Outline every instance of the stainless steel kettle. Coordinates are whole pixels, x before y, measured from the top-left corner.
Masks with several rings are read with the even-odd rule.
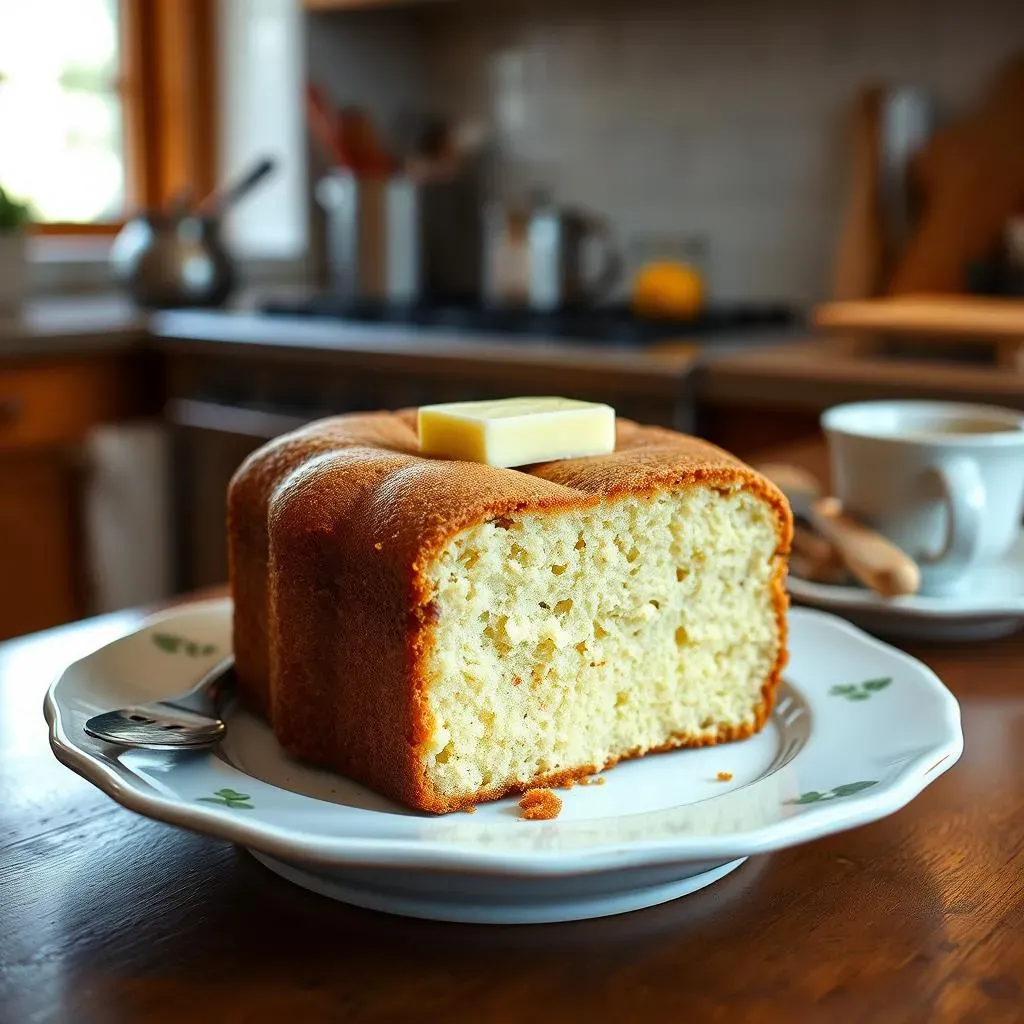
[[[129,220],[115,239],[111,249],[111,261],[115,279],[126,287],[135,302],[143,308],[162,309],[186,306],[201,307],[219,306],[229,298],[237,282],[234,263],[222,240],[221,225],[224,213],[274,170],[274,161],[265,158],[235,184],[222,193],[216,193],[190,212],[185,194],[169,210],[144,213]]]
[[[593,218],[580,212],[553,205],[546,205],[535,209],[529,218],[526,241],[528,268],[528,303],[533,308],[544,310],[593,303],[605,297],[618,280],[621,270],[621,260],[611,241],[607,228]],[[587,273],[585,256],[587,245],[598,243],[601,254],[599,267],[592,276]]]
[[[591,304],[605,298],[620,276],[621,261],[604,226],[586,214],[542,201],[526,209],[510,207],[500,203],[491,203],[485,208],[483,220],[485,233],[483,286],[485,300],[493,306],[526,306],[540,311]],[[587,249],[596,244],[600,251],[599,268],[588,272]]]

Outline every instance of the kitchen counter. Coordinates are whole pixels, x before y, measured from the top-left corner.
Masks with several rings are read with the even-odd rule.
[[[1024,409],[1024,374],[994,363],[960,361],[899,350],[866,347],[859,338],[813,338],[728,353],[703,366],[698,388],[702,402],[748,407],[757,406],[817,413],[836,403],[877,398],[935,399],[997,404]]]
[[[445,329],[262,316],[243,299],[230,311],[181,310],[146,316],[119,295],[100,295],[40,299],[27,303],[20,316],[0,318],[0,358],[81,357],[144,348],[187,359],[220,356],[237,368],[239,359],[286,372],[301,363],[308,373],[328,367],[347,377],[422,379],[430,384],[423,389],[407,388],[409,401],[427,400],[440,383],[468,379],[506,393],[516,388],[619,396],[625,406],[648,401],[746,410],[756,408],[809,416],[839,402],[892,396],[990,402],[1024,408],[1024,374],[996,365],[891,355],[863,345],[863,338],[808,337],[802,326],[673,341],[645,347],[463,333]],[[672,425],[691,429],[690,416],[675,414]]]
[[[759,446],[792,442],[817,434],[820,413],[831,406],[847,402],[882,399],[915,399],[968,402],[1024,409],[1024,373],[1000,363],[997,353],[984,351],[974,340],[955,345],[919,337],[909,339],[860,333],[844,336],[807,338],[724,354],[701,365],[692,386],[698,402],[697,432],[745,459]]]
[[[470,335],[446,330],[265,316],[242,309],[238,311],[177,310],[146,316],[120,296],[106,294],[35,299],[27,303],[20,315],[0,317],[0,358],[99,354],[149,346],[171,353],[207,353],[329,363],[352,369],[440,374],[473,366],[482,374],[501,377],[519,371],[573,375],[580,385],[612,383],[626,393],[667,395],[683,382],[696,386],[701,400],[819,411],[836,402],[876,396],[936,397],[1024,406],[1024,374],[1007,372],[1005,367],[884,356],[838,337],[808,337],[801,327],[692,340],[682,339],[642,348],[572,341]]]
[[[146,318],[123,297],[103,294],[41,298],[28,301],[19,313],[0,316],[0,359],[44,356],[87,355],[122,351],[139,346],[146,339]]]
[[[545,374],[570,372],[581,376],[581,386],[599,378],[604,384],[612,380],[631,393],[653,390],[665,394],[691,375],[705,349],[700,344],[681,341],[640,348],[564,340],[547,340],[470,334],[438,329],[267,316],[251,313],[183,311],[155,314],[149,325],[161,348],[175,352],[219,351],[273,358],[293,359],[297,357],[327,359],[336,366],[369,371],[400,369],[402,373],[443,373],[470,367],[482,373],[536,370]]]
[[[757,448],[814,436],[820,411],[838,402],[890,396],[956,399],[1024,407],[1024,375],[995,365],[892,354],[862,338],[809,337],[802,326],[716,333],[641,347],[603,343],[476,334],[452,329],[260,315],[243,296],[233,310],[171,310],[145,318],[122,300],[108,297],[71,298],[31,304],[19,320],[0,325],[0,398],[20,415],[6,423],[7,441],[56,469],[53,445],[77,441],[93,424],[162,415],[170,430],[175,478],[171,487],[177,524],[175,577],[179,589],[218,583],[226,576],[222,499],[233,471],[256,446],[315,418],[338,413],[523,394],[565,394],[613,405],[620,416],[704,436],[741,457],[752,457]],[[54,515],[66,502],[63,489],[46,500]],[[54,581],[69,574],[58,566]],[[44,521],[38,509],[29,521]]]
[[[115,294],[39,298],[27,302],[19,314],[0,317],[0,357],[73,356],[108,353],[151,346],[169,352],[203,351],[291,359],[328,359],[338,367],[381,370],[400,367],[403,372],[440,372],[474,363],[483,372],[511,368],[580,373],[582,386],[592,379],[612,380],[631,393],[671,391],[699,367],[766,344],[791,342],[804,332],[793,328],[715,336],[711,339],[683,339],[642,347],[571,340],[509,337],[403,326],[264,316],[246,309],[249,303],[241,299],[234,310],[180,310],[149,315],[134,308],[128,300]]]

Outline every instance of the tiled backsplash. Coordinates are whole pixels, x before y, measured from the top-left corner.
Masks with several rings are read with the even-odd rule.
[[[496,129],[495,180],[511,199],[539,185],[561,200],[578,203],[608,217],[628,252],[638,237],[702,237],[707,240],[711,291],[717,298],[780,298],[803,302],[826,296],[846,184],[847,148],[843,121],[858,88],[870,81],[923,86],[948,110],[959,108],[976,93],[994,67],[1024,42],[1024,2],[1018,0],[604,0],[461,0],[388,13],[390,26],[402,18],[403,39],[414,48],[425,94],[448,113],[486,118]],[[350,31],[340,15],[331,26],[339,39]]]

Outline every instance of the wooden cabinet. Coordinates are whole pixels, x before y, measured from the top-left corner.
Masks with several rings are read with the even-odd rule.
[[[157,376],[149,356],[116,354],[103,356],[47,359],[11,358],[0,360],[0,640],[67,622],[86,614],[89,573],[81,527],[84,466],[79,449],[88,432],[97,425],[150,415],[159,409]]]
[[[84,574],[80,571],[81,549],[76,497],[79,492],[76,461],[70,451],[60,450],[37,452],[30,451],[0,455],[0,640],[80,618],[84,611]]]
[[[0,361],[0,452],[15,449],[36,448],[80,441],[90,429],[100,423],[116,421],[141,412],[139,393],[132,369],[135,361],[125,358],[87,358],[14,362],[9,366]]]

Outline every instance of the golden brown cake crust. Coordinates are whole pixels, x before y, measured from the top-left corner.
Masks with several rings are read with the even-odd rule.
[[[418,754],[433,732],[423,675],[435,619],[428,576],[431,563],[455,534],[480,523],[512,514],[551,512],[588,507],[605,500],[696,486],[746,489],[767,502],[778,516],[778,555],[788,555],[792,532],[792,517],[782,494],[765,478],[712,444],[664,429],[618,420],[616,451],[610,455],[546,463],[514,470],[420,456],[413,410],[345,415],[313,423],[258,450],[240,467],[231,484],[228,503],[229,567],[235,604],[234,647],[242,697],[269,720],[282,745],[298,756],[334,769],[420,810],[446,812],[527,788],[555,785],[611,766],[591,765],[530,781],[528,786],[509,783],[455,802],[431,791]],[[779,656],[762,689],[763,699],[750,726],[694,736],[675,736],[657,750],[742,739],[764,726],[786,658],[785,557],[780,558],[771,589],[780,635]]]

